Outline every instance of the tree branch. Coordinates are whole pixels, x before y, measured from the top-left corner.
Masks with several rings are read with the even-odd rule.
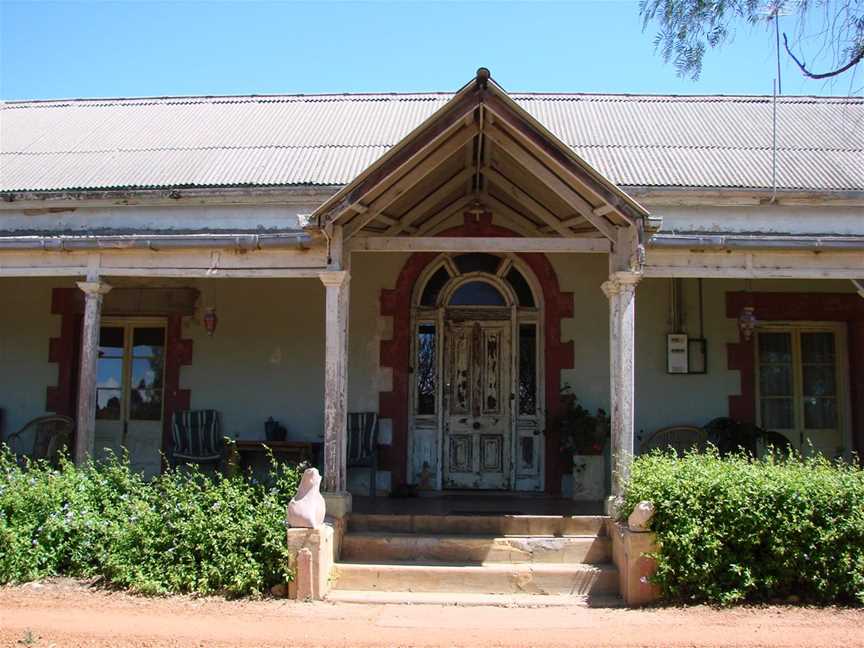
[[[840,68],[824,73],[814,73],[806,68],[806,64],[800,61],[790,50],[786,33],[783,33],[784,46],[787,53],[796,64],[804,75],[812,79],[822,79],[836,76],[843,73],[856,65],[864,59],[864,47],[860,48],[857,54],[846,64]]]

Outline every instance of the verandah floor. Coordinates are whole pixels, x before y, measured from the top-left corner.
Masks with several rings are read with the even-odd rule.
[[[591,502],[575,501],[568,498],[537,493],[489,492],[479,493],[475,491],[442,491],[444,492],[424,493],[414,497],[383,497],[353,496],[352,512],[367,514],[408,515],[545,515],[564,516],[587,515],[602,515],[605,507],[601,501]]]

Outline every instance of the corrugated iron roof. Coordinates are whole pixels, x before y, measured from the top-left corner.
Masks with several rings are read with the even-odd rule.
[[[187,97],[6,102],[0,106],[0,191],[31,191],[286,185],[344,185],[449,100],[452,94],[429,94],[301,95],[226,97]],[[547,94],[511,94],[512,98],[610,180],[621,186],[708,188],[770,188],[772,184],[772,97]],[[783,97],[778,100],[778,188],[782,190],[864,191],[864,98]]]

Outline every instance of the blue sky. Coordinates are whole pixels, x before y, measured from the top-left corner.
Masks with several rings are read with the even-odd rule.
[[[770,94],[776,71],[772,35],[764,26],[739,28],[733,43],[707,55],[699,82],[677,78],[673,65],[666,65],[654,50],[652,29],[643,32],[636,1],[618,0],[555,2],[313,2],[15,2],[0,0],[0,97],[6,99],[205,94],[299,93],[454,90],[470,79],[478,66],[490,67],[494,78],[509,91]],[[860,90],[861,80],[847,76],[832,82],[807,81],[783,59],[783,94],[846,94]]]

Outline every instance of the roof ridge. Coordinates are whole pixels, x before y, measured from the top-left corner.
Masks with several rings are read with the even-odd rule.
[[[212,95],[168,95],[125,97],[96,97],[0,100],[0,108],[43,107],[63,107],[72,104],[96,106],[105,104],[112,105],[132,105],[139,106],[156,104],[235,103],[273,103],[295,101],[299,102],[352,101],[419,100],[450,99],[454,92],[428,92],[326,93],[266,94]],[[514,100],[524,99],[608,101],[628,101],[737,102],[771,101],[773,95],[751,94],[683,94],[635,93],[555,92],[529,92],[508,92]],[[864,103],[864,97],[852,95],[784,95],[777,98],[782,103],[817,102],[836,103]]]

